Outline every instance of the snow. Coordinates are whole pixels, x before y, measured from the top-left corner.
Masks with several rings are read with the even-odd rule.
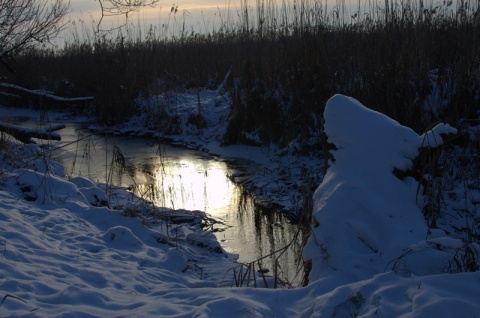
[[[40,138],[50,140],[61,140],[60,134],[53,132],[64,128],[65,126],[59,124],[44,128],[31,129],[14,125],[4,123],[0,123],[0,131],[7,132],[16,138],[26,143],[34,143],[33,138]]]
[[[445,232],[437,229],[434,234],[429,228],[417,203],[416,192],[418,185],[411,177],[401,181],[393,174],[394,168],[404,171],[410,168],[421,146],[439,146],[442,142],[442,134],[456,133],[456,129],[444,124],[440,124],[424,135],[420,136],[410,129],[377,112],[368,109],[352,98],[336,95],[327,102],[325,113],[325,132],[328,137],[328,142],[334,145],[333,159],[323,181],[314,194],[314,211],[313,215],[316,225],[312,229],[312,234],[304,252],[304,258],[312,261],[312,269],[309,279],[320,282],[324,291],[330,291],[343,285],[365,280],[390,270],[404,277],[409,277],[442,274],[443,262],[453,257],[454,253],[464,246],[464,242],[447,236]],[[475,247],[477,255],[480,251]],[[478,273],[471,276],[478,277]]]
[[[81,177],[66,179],[61,165],[44,159],[28,160],[42,154],[42,148],[37,145],[22,146],[12,143],[0,157],[2,169],[0,181],[0,316],[41,317],[146,317],[150,316],[193,317],[438,317],[480,317],[480,274],[476,272],[447,272],[444,267],[468,244],[462,238],[451,235],[441,228],[429,229],[417,202],[417,182],[411,178],[400,180],[392,174],[394,169],[409,169],[421,146],[440,146],[443,134],[456,133],[454,128],[441,124],[422,136],[383,115],[368,109],[352,98],[336,95],[328,101],[325,111],[325,131],[329,142],[336,146],[328,171],[315,192],[312,231],[303,256],[313,263],[307,287],[291,289],[233,287],[234,262],[220,247],[213,234],[202,230],[198,221],[202,213],[159,209],[131,201],[132,195],[122,188],[115,188],[115,200],[107,205],[99,203],[108,198],[100,185]],[[465,201],[465,189],[454,187],[450,192],[447,205],[452,212]],[[285,158],[272,159],[271,152],[248,147],[251,157],[258,157],[271,167],[271,162],[277,162],[279,168]],[[211,144],[218,144],[213,127],[200,132],[197,144],[206,148]],[[195,216],[192,222],[173,224],[167,221],[178,212],[180,218],[191,212]],[[475,209],[480,194],[472,190],[467,198]],[[275,183],[266,172],[262,180],[257,172],[255,182]],[[6,151],[22,153],[22,160],[11,160]],[[472,242],[469,246],[478,261],[480,246]],[[281,174],[284,169],[271,169],[271,175]],[[303,158],[304,170],[313,169]],[[127,217],[127,211],[137,213],[139,217]],[[319,162],[310,158],[310,164]]]
[[[22,87],[8,83],[0,83],[0,87],[5,88],[14,89],[12,90],[24,92],[35,96],[41,96],[49,98],[49,99],[61,102],[92,102],[96,99],[92,96],[82,97],[68,98],[57,96],[50,92],[42,90],[32,90]]]

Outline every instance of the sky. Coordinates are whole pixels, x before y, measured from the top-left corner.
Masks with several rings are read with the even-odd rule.
[[[222,26],[229,26],[240,22],[239,13],[242,9],[242,2],[247,4],[250,21],[255,22],[256,6],[257,2],[262,2],[267,6],[271,3],[276,4],[276,9],[271,16],[278,21],[284,17],[280,11],[282,3],[286,5],[288,14],[293,14],[293,8],[298,3],[319,12],[328,16],[332,19],[338,18],[338,12],[343,15],[342,21],[347,23],[357,21],[357,19],[351,17],[360,10],[360,16],[372,14],[371,10],[377,5],[381,9],[385,2],[380,0],[369,1],[365,0],[358,1],[352,0],[328,0],[324,1],[304,0],[299,1],[291,0],[212,0],[205,1],[199,0],[183,0],[168,2],[162,0],[153,8],[147,7],[132,15],[129,22],[136,26],[142,25],[144,35],[150,26],[163,27],[168,26],[171,33],[177,33],[184,25],[187,32],[193,31],[197,33],[210,33],[217,30]],[[73,21],[83,20],[87,28],[99,21],[101,16],[99,3],[95,0],[71,0],[72,11],[69,18]],[[109,20],[105,19],[103,25],[105,30],[125,23],[124,19],[116,17]],[[434,0],[425,5],[429,7],[440,8],[446,4],[440,0]],[[454,14],[448,10],[455,10],[456,1],[453,6],[448,7],[446,13]],[[176,14],[171,14],[171,7],[177,8]],[[394,6],[400,6],[397,2]],[[414,7],[417,5],[412,2]]]
[[[293,15],[293,5],[299,1],[289,0],[284,1],[276,0],[210,0],[206,1],[198,0],[183,0],[168,2],[161,0],[154,8],[146,7],[130,16],[129,22],[136,27],[140,25],[143,29],[142,31],[145,35],[150,26],[161,28],[168,26],[170,32],[178,35],[179,30],[184,26],[187,33],[191,32],[208,34],[218,30],[223,26],[234,27],[241,22],[240,12],[244,9],[242,5],[247,5],[250,22],[257,23],[255,17],[257,13],[256,7],[257,3],[263,1],[266,6],[272,3],[276,4],[275,11],[271,15],[275,19],[279,20],[285,17],[280,13],[281,7],[280,3],[284,3],[288,13]],[[87,28],[97,24],[101,16],[100,7],[96,0],[71,0],[72,11],[68,17],[73,21],[82,20]],[[336,0],[321,1],[322,7],[319,9],[318,2],[309,0],[299,2],[316,9],[314,10],[326,10],[329,14],[334,12]],[[103,28],[108,29],[125,23],[124,17],[116,17],[108,19],[104,19]],[[349,17],[348,10],[358,8],[358,2],[350,2],[354,0],[345,0],[345,16]],[[171,8],[177,8],[176,14],[171,14]]]
[[[174,4],[182,8],[188,9],[197,8],[205,8],[221,6],[225,5],[229,1],[219,0],[212,0],[208,1],[196,0],[184,0],[167,2],[163,0],[157,3],[156,7],[170,7]],[[81,11],[88,12],[98,10],[100,6],[97,0],[87,0],[89,1],[81,0],[72,0],[70,1],[73,11]]]
[[[140,22],[147,30],[150,25],[159,25],[171,23],[172,18],[170,14],[172,7],[176,7],[178,10],[175,16],[176,20],[182,20],[185,15],[186,26],[190,29],[194,29],[197,32],[211,31],[215,24],[220,24],[219,13],[224,14],[224,8],[230,8],[233,12],[237,12],[239,8],[239,2],[235,0],[212,0],[208,1],[194,0],[184,0],[168,2],[161,0],[154,8],[148,7],[141,10],[130,18],[130,21],[136,25]],[[73,21],[77,21],[81,19],[90,23],[91,20],[98,21],[101,16],[100,7],[97,1],[93,0],[86,1],[84,0],[71,0],[71,12],[68,17]],[[106,27],[116,23],[124,23],[123,17],[116,17],[109,20],[106,19],[104,24]]]

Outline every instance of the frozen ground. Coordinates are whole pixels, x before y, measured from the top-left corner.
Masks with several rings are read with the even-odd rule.
[[[477,268],[480,249],[478,243],[478,205],[480,194],[473,179],[463,183],[452,181],[448,186],[437,228],[429,229],[421,211],[424,202],[418,198],[416,181],[408,178],[401,180],[392,175],[392,168],[407,169],[426,137],[440,145],[440,133],[455,133],[453,128],[441,124],[423,137],[378,113],[369,110],[353,99],[337,95],[328,102],[325,114],[327,136],[338,149],[332,153],[335,159],[315,193],[311,235],[304,253],[304,258],[312,263],[309,286],[295,289],[233,288],[233,264],[224,252],[219,253],[218,244],[210,233],[202,231],[198,223],[202,213],[193,214],[191,222],[174,226],[167,220],[176,211],[152,210],[122,189],[117,189],[114,201],[108,199],[98,186],[83,178],[64,179],[62,166],[44,160],[41,147],[10,144],[4,145],[1,157],[0,210],[0,316],[41,317],[149,317],[156,316],[195,317],[409,317],[480,317],[480,273],[467,271],[466,263]],[[275,163],[282,169],[285,160],[303,163],[315,171],[321,171],[321,163],[315,158],[274,157],[277,150],[237,146],[221,148],[216,137],[222,128],[218,121],[203,131],[193,130],[176,136],[178,142],[221,155],[235,154],[262,162],[268,167]],[[271,177],[252,176],[260,189],[281,186],[280,170],[272,169]],[[212,102],[218,113],[208,118],[221,120],[227,114],[226,105]],[[142,219],[123,216],[133,212],[149,216]]]

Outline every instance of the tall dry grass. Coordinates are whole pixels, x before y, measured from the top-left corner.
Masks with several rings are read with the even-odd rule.
[[[214,87],[221,83],[226,73],[232,70],[227,86],[232,98],[232,111],[228,128],[224,138],[224,143],[251,142],[245,133],[257,133],[262,142],[285,145],[294,140],[309,141],[303,144],[306,150],[320,141],[321,116],[326,100],[336,93],[346,94],[418,131],[423,131],[438,119],[453,123],[463,118],[476,118],[480,100],[480,60],[479,1],[465,0],[435,2],[394,0],[364,1],[349,5],[340,0],[332,4],[319,0],[257,0],[254,4],[242,0],[238,12],[218,12],[222,23],[214,30],[198,33],[184,26],[185,21],[175,16],[178,12],[172,9],[172,25],[152,26],[145,35],[135,26],[105,34],[97,34],[83,24],[72,32],[71,40],[59,49],[37,49],[26,52],[16,63],[17,74],[3,74],[11,81],[32,88],[45,88],[65,96],[92,95],[96,97],[96,113],[101,121],[111,123],[122,121],[137,111],[134,100],[139,96],[163,93],[177,88]]]

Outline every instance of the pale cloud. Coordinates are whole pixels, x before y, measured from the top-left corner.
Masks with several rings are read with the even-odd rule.
[[[212,0],[208,1],[200,0],[185,0],[166,2],[162,0],[154,8],[148,7],[142,9],[136,14],[130,16],[130,21],[141,21],[143,25],[160,25],[169,22],[174,18],[179,19],[185,19],[186,25],[197,26],[201,24],[203,29],[205,26],[205,21],[208,21],[210,26],[212,22],[218,18],[218,12],[228,9],[235,11],[240,6],[234,2],[241,0]],[[97,21],[101,19],[100,5],[97,0],[70,0],[72,10],[69,16],[71,21],[90,19]],[[114,24],[119,24],[123,23],[121,16],[116,18],[104,19],[104,21],[107,25]],[[170,12],[172,7],[177,8],[177,12],[174,14]],[[250,0],[251,4],[255,4],[255,0]]]
[[[97,0],[88,0],[87,1],[83,0],[70,0],[70,2],[73,14],[83,12],[83,13],[97,11],[100,9],[100,6]]]

